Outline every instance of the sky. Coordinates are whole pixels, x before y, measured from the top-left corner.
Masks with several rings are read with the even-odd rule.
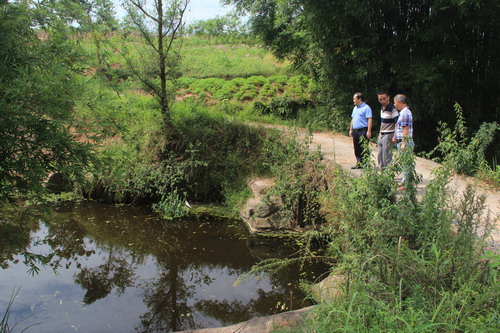
[[[222,16],[226,14],[232,10],[235,6],[223,6],[220,4],[220,0],[191,0],[188,6],[188,11],[185,16],[185,22],[189,24],[197,20],[205,20],[213,18],[217,16]],[[120,1],[115,0],[117,15],[120,20],[125,14],[124,9],[119,7],[118,2]]]
[[[232,10],[234,6],[222,6],[219,0],[191,0],[190,4],[188,8],[189,11],[186,16],[187,25],[197,20],[204,20],[214,18],[217,16],[222,16],[226,14]]]

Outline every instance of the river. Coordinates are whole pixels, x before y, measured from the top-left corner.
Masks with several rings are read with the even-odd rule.
[[[283,240],[270,242],[250,236],[241,222],[211,217],[174,221],[165,220],[145,207],[116,206],[84,201],[77,203],[67,203],[58,205],[51,214],[29,214],[10,218],[5,213],[0,219],[0,248],[2,256],[0,260],[0,318],[4,313],[12,294],[18,292],[9,311],[11,328],[16,323],[19,330],[32,325],[26,332],[165,332],[189,329],[225,326],[258,317],[310,305],[297,283],[302,279],[312,281],[325,267],[306,267],[302,269],[297,265],[276,273],[248,277],[240,283],[234,283],[256,263],[271,256],[287,257],[291,255],[293,248]],[[18,221],[14,223],[4,223],[10,219]]]

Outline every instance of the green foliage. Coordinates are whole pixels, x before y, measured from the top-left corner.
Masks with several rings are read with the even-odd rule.
[[[185,217],[189,215],[188,209],[182,197],[178,195],[179,194],[175,191],[173,192],[164,194],[161,199],[158,203],[153,204],[152,208],[166,218],[172,219]]]
[[[78,65],[76,61],[77,49],[61,30],[57,29],[59,21],[55,18],[41,17],[41,12],[31,11],[22,4],[1,3],[0,8],[0,28],[2,35],[0,42],[0,108],[2,112],[0,126],[0,201],[10,198],[14,195],[37,194],[44,192],[42,182],[50,172],[60,172],[69,180],[82,181],[84,169],[91,158],[90,145],[76,139],[80,134],[81,124],[75,119],[72,109],[79,93],[83,88],[74,73],[78,71]],[[38,24],[46,36],[45,40],[39,39],[32,27]]]
[[[309,82],[309,80],[303,75],[298,75],[300,76],[295,76],[290,78],[287,84],[287,88],[285,91],[285,95],[291,96],[292,97],[297,100],[308,100],[307,95],[306,93]]]
[[[307,108],[309,105],[308,101],[302,102],[295,99],[291,97],[287,94],[273,97],[268,103],[262,103],[257,105],[257,110],[264,114],[270,114],[274,115],[283,119],[295,119],[299,112],[299,110]]]
[[[324,190],[325,182],[324,167],[321,161],[321,154],[319,151],[311,152],[308,145],[310,141],[309,137],[301,143],[296,136],[280,141],[268,141],[265,147],[266,155],[266,162],[270,167],[272,174],[276,176],[276,184],[271,191],[269,191],[268,196],[278,196],[282,198],[284,205],[281,209],[284,217],[283,224],[293,220],[302,227],[309,225],[314,225],[323,221],[323,217],[319,210],[320,206],[319,201],[319,193]]]
[[[499,294],[495,277],[498,258],[484,261],[485,242],[492,225],[487,223],[484,232],[479,233],[484,198],[477,197],[470,188],[457,203],[452,211],[447,210],[451,200],[446,192],[449,170],[438,170],[420,203],[410,195],[404,194],[399,198],[394,195],[393,174],[383,174],[379,176],[369,171],[358,180],[343,180],[331,190],[335,203],[329,210],[334,222],[329,252],[338,263],[335,270],[349,277],[351,282],[346,297],[324,307],[320,311],[336,311],[336,316],[328,318],[329,325],[350,330],[371,330],[414,331],[428,329],[434,326],[447,333],[456,330],[470,331],[474,324],[482,331],[490,331],[494,326],[499,314],[493,300]]]
[[[491,167],[486,163],[482,163],[478,172],[476,175],[477,178],[490,185],[497,189],[500,188],[500,165],[496,165],[495,163],[493,167]]]
[[[195,36],[207,38],[215,38],[222,42],[239,42],[248,39],[248,35],[246,31],[246,25],[243,24],[238,16],[234,13],[230,13],[224,16],[218,16],[212,19],[204,20],[198,20],[190,24],[187,28],[187,34],[191,36]]]
[[[485,160],[485,152],[487,147],[494,139],[496,132],[500,127],[497,123],[484,123],[475,134],[472,138],[468,137],[466,124],[463,115],[463,109],[456,103],[454,107],[457,118],[454,130],[450,129],[446,123],[441,122],[438,131],[440,135],[439,142],[435,149],[429,153],[429,156],[436,152],[440,154],[444,157],[438,160],[449,165],[452,169],[461,174],[474,175],[487,164]]]
[[[276,89],[274,86],[269,83],[265,83],[259,92],[259,99],[266,100],[271,97],[276,95],[277,90]]]
[[[285,74],[290,71],[290,65],[286,62],[280,62],[265,49],[257,45],[250,43],[229,43],[213,38],[202,39],[197,37],[189,37],[181,40],[182,46],[182,59],[181,70],[182,76],[200,78],[207,78],[216,77],[228,79],[241,77],[262,76],[276,75],[276,73]]]
[[[257,96],[259,92],[258,88],[254,85],[250,83],[245,83],[245,84],[241,86],[239,90],[234,96],[234,98],[241,101],[252,100],[257,97]]]
[[[234,99],[234,95],[239,91],[241,86],[242,86],[246,83],[245,79],[241,78],[236,78],[229,81],[226,81],[219,91],[215,92],[214,97],[215,98],[219,100],[225,100]]]
[[[312,164],[320,168],[306,169],[308,157],[287,145],[288,149],[278,149],[274,146],[275,165],[279,165],[277,188],[285,189],[275,194],[285,195],[285,202],[294,204],[288,207],[298,207],[296,198],[307,192],[313,194],[314,211],[325,223],[298,238],[297,243],[301,245],[301,260],[318,260],[332,263],[334,274],[344,276],[348,282],[343,287],[342,296],[320,304],[305,325],[310,332],[355,331],[376,331],[407,332],[436,330],[445,332],[466,331],[494,332],[499,324],[500,312],[496,300],[499,296],[498,281],[499,257],[487,251],[488,239],[494,223],[483,216],[484,197],[477,196],[470,186],[460,198],[452,198],[446,189],[451,173],[447,168],[437,169],[421,200],[417,200],[416,187],[419,182],[418,174],[410,174],[407,192],[397,192],[394,178],[406,164],[411,163],[414,158],[410,151],[404,151],[396,156],[390,168],[379,172],[368,164],[360,177],[352,178],[339,168],[333,170],[333,178],[327,177],[331,172],[323,172],[318,160]],[[252,271],[277,270],[288,261],[266,260]],[[280,156],[295,156],[291,160]]]
[[[235,203],[239,194],[245,189],[247,178],[250,174],[265,172],[259,164],[261,149],[265,135],[262,131],[236,122],[227,120],[225,112],[230,112],[231,104],[227,104],[226,110],[208,109],[192,100],[186,100],[175,105],[173,109],[173,124],[175,131],[170,140],[166,140],[161,134],[161,125],[159,112],[155,107],[151,97],[130,95],[115,99],[113,103],[115,110],[114,121],[118,121],[123,125],[118,134],[105,140],[106,144],[99,151],[99,165],[88,178],[90,186],[86,191],[92,196],[116,202],[138,202],[148,200],[159,201],[155,208],[167,215],[176,216],[185,203],[175,199],[176,193],[184,193],[183,197],[190,201],[224,202],[228,200]]]
[[[182,77],[177,80],[176,81],[176,82],[178,89],[189,89],[191,85],[192,84],[198,80],[194,78]]]
[[[195,80],[190,84],[189,89],[190,91],[195,93],[199,95],[200,94],[208,92],[212,95],[214,94],[224,86],[225,82],[225,80],[218,78],[209,78],[207,79]]]
[[[478,129],[481,123],[495,121],[499,118],[500,95],[491,93],[499,88],[500,59],[497,55],[500,42],[500,26],[495,19],[500,13],[500,9],[496,1],[414,0],[383,1],[319,0],[226,0],[225,3],[236,4],[239,10],[249,15],[252,29],[279,59],[290,59],[296,68],[317,78],[325,96],[324,100],[337,103],[328,106],[345,105],[345,109],[339,115],[348,120],[348,102],[354,91],[363,91],[368,98],[367,103],[372,106],[378,105],[375,97],[378,89],[387,89],[392,95],[402,92],[410,97],[412,108],[419,126],[415,127],[415,138],[421,150],[435,145],[434,129],[438,120],[451,121],[447,106],[456,101],[467,111],[463,114],[473,129]]]
[[[191,147],[196,150],[196,154],[191,154],[194,159],[203,163],[203,167],[193,168],[188,175],[188,193],[194,195],[195,199],[221,200],[229,184],[237,189],[246,183],[247,178],[250,174],[263,172],[262,168],[259,163],[263,141],[265,136],[262,130],[246,126],[235,121],[228,121],[222,113],[210,112],[203,106],[187,101],[176,105],[174,122],[179,134],[179,153]]]

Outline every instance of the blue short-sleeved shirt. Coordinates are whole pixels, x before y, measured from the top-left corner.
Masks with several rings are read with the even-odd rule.
[[[368,127],[368,118],[372,118],[372,111],[370,107],[365,103],[364,102],[359,106],[354,106],[351,117],[353,118],[353,129],[359,129],[363,128]]]

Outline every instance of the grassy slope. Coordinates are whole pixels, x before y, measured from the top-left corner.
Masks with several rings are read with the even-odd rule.
[[[181,68],[182,76],[196,78],[206,78],[217,77],[227,79],[257,75],[267,76],[290,73],[291,68],[288,62],[280,62],[266,50],[258,45],[238,44],[224,44],[215,39],[203,39],[192,37],[183,41],[182,49],[183,59]]]

